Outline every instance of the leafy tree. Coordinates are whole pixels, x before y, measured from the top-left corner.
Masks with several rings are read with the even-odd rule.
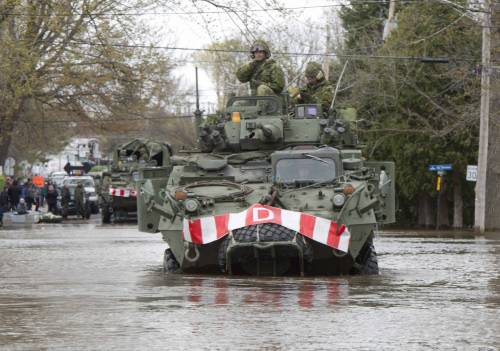
[[[77,125],[98,125],[96,121],[133,116],[142,116],[146,110],[158,85],[173,86],[169,71],[173,66],[169,58],[152,49],[136,47],[130,44],[144,37],[144,32],[134,16],[122,15],[147,8],[152,1],[135,0],[124,3],[111,0],[77,0],[67,1],[45,0],[7,0],[0,2],[0,43],[2,47],[0,54],[0,149],[0,165],[4,162],[20,121],[39,128],[41,119],[48,126],[55,126],[50,121],[54,115],[64,116],[66,131],[72,120]],[[118,131],[124,127],[124,123],[104,123],[111,129]],[[65,134],[47,135],[50,139]],[[112,16],[113,12],[121,15]],[[28,114],[32,120],[27,120]]]
[[[391,34],[388,40],[373,51],[375,55],[393,57],[446,56],[452,58],[449,64],[428,64],[417,60],[389,59],[362,61],[356,74],[357,85],[353,87],[349,102],[356,106],[361,116],[371,122],[372,127],[364,133],[368,153],[382,159],[388,158],[396,161],[398,172],[397,182],[401,208],[406,209],[407,222],[415,222],[422,206],[418,204],[419,200],[428,202],[423,208],[430,206],[430,195],[434,194],[435,175],[427,171],[427,165],[433,163],[453,163],[456,170],[453,189],[460,192],[464,177],[465,165],[475,159],[477,136],[477,112],[479,97],[479,81],[474,69],[478,59],[480,38],[479,29],[475,23],[449,5],[430,1],[406,4],[398,13],[398,27]],[[447,213],[442,213],[442,223],[446,223]],[[455,215],[461,211],[456,207]],[[465,57],[472,60],[460,60]]]
[[[382,44],[382,35],[385,21],[388,11],[388,4],[380,3],[358,3],[352,0],[349,5],[342,6],[339,16],[342,21],[345,32],[345,37],[344,44],[347,51],[346,53],[365,54],[376,52]]]
[[[195,59],[201,67],[208,71],[214,83],[218,100],[218,105],[221,110],[226,105],[228,96],[232,94],[240,95],[245,94],[245,89],[239,82],[236,77],[235,72],[248,58],[247,49],[248,51],[248,45],[238,39],[228,39],[220,42],[215,42],[206,47],[209,51],[201,52],[195,55]]]

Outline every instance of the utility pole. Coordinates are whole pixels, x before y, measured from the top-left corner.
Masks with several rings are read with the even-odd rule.
[[[386,40],[390,33],[394,27],[395,19],[394,20],[396,5],[396,0],[390,0],[388,16],[385,26],[383,34],[383,40]]]
[[[330,76],[330,72],[331,58],[329,55],[332,51],[331,40],[331,34],[330,25],[328,22],[329,18],[327,16],[326,33],[326,55],[323,70],[324,68],[325,75],[326,80],[329,80]]]
[[[480,118],[479,140],[478,161],[478,166],[477,179],[475,193],[475,221],[474,226],[475,230],[483,234],[485,230],[486,214],[485,216],[486,206],[486,189],[488,161],[489,130],[490,98],[491,48],[491,5],[490,0],[484,0],[483,28],[482,33],[482,44],[481,95]]]

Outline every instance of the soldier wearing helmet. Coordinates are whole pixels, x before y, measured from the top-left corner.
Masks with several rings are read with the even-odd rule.
[[[329,111],[331,103],[333,99],[333,87],[326,78],[323,70],[320,64],[316,62],[310,62],[306,65],[305,75],[307,82],[306,86],[299,91],[299,93],[292,97],[292,102],[305,104],[309,103],[314,104],[321,104],[323,112],[326,113]]]
[[[283,71],[277,63],[277,62],[270,58],[271,52],[266,42],[261,40],[256,40],[250,49],[252,61],[240,67],[236,73],[237,78],[243,83],[249,82],[252,91],[252,95],[265,96],[280,94],[283,90],[285,81]]]

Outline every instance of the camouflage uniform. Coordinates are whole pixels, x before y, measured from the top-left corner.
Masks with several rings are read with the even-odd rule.
[[[74,195],[74,199],[76,210],[77,217],[79,215],[81,215],[83,219],[84,217],[85,219],[84,197],[84,190],[83,186],[80,182],[75,189]]]
[[[306,68],[306,77],[311,78],[315,78],[315,81],[307,83],[306,87],[302,88],[298,96],[293,99],[295,103],[314,104],[321,104],[322,106],[323,113],[327,113],[329,111],[331,103],[333,99],[333,87],[328,80],[325,79],[324,73],[320,65],[315,62],[309,62]]]
[[[236,73],[237,78],[243,83],[250,82],[250,87],[252,91],[252,95],[262,96],[280,94],[284,87],[285,82],[283,70],[282,70],[275,60],[270,59],[271,53],[267,44],[263,41],[256,41],[252,47],[252,56],[253,58],[254,48],[258,48],[266,53],[266,57],[264,60],[260,61],[255,60],[240,67]]]

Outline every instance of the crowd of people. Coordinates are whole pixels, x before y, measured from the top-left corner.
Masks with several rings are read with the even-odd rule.
[[[4,213],[11,211],[13,211],[19,214],[24,214],[32,210],[39,211],[46,203],[50,212],[55,213],[57,210],[57,203],[58,193],[56,188],[50,181],[46,181],[43,187],[37,187],[29,178],[25,180],[7,177],[6,182],[0,194],[0,223]]]

